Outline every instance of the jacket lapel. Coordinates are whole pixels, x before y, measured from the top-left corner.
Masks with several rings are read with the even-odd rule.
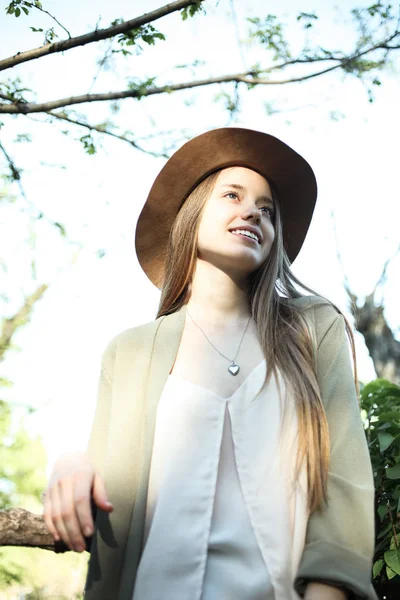
[[[158,402],[177,355],[184,327],[186,312],[186,305],[179,310],[163,318],[156,332],[150,358],[146,388],[143,395],[145,403],[143,413],[142,433],[140,453],[141,458],[138,465],[136,497],[133,505],[130,523],[127,523],[127,542],[121,578],[119,600],[131,600],[134,587],[137,569],[142,551],[148,487]],[[127,470],[130,464],[126,464]]]

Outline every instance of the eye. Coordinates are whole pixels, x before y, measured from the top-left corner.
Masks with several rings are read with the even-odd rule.
[[[269,206],[264,206],[260,208],[263,212],[263,210],[272,218],[274,214],[273,208]]]
[[[235,196],[233,197],[238,198],[238,194],[234,192],[227,192],[229,193],[225,194],[225,197],[230,196]]]

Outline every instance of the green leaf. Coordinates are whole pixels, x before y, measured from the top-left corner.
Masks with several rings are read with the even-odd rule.
[[[396,576],[396,572],[391,569],[391,568],[387,566],[386,568],[386,572],[389,580],[395,577]]]
[[[389,421],[400,420],[400,411],[391,410],[393,411],[389,411],[381,413],[379,417],[381,421]]]
[[[400,575],[400,549],[395,549],[397,550],[389,550],[384,553],[384,558],[386,563],[391,570],[396,574]]]
[[[395,536],[393,534],[390,541],[390,550],[395,550],[397,549]]]
[[[388,514],[387,507],[386,505],[380,505],[377,511],[381,519],[381,520]]]
[[[394,440],[394,436],[389,433],[388,433],[382,432],[384,433],[378,433],[378,437],[380,449],[381,454],[383,452],[391,445]]]
[[[400,462],[397,463],[397,464],[392,467],[387,468],[385,471],[387,478],[392,479],[400,479]]]
[[[382,559],[377,561],[376,561],[373,566],[373,578],[376,578],[380,573],[382,569],[384,562]]]

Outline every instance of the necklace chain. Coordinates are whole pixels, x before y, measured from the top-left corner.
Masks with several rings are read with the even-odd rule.
[[[203,330],[194,320],[186,306],[186,308],[187,312],[195,326],[202,331],[203,334],[212,347],[223,357],[233,364],[235,364],[235,360],[238,354],[243,340],[249,324],[251,319],[251,314],[250,316],[247,323],[241,339],[237,350],[235,355],[233,359],[231,359],[218,350],[210,340]]]

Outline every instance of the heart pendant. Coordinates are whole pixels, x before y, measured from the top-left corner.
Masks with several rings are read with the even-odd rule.
[[[236,376],[238,373],[240,369],[240,368],[237,364],[233,362],[228,368],[228,371],[232,374],[230,375]]]

